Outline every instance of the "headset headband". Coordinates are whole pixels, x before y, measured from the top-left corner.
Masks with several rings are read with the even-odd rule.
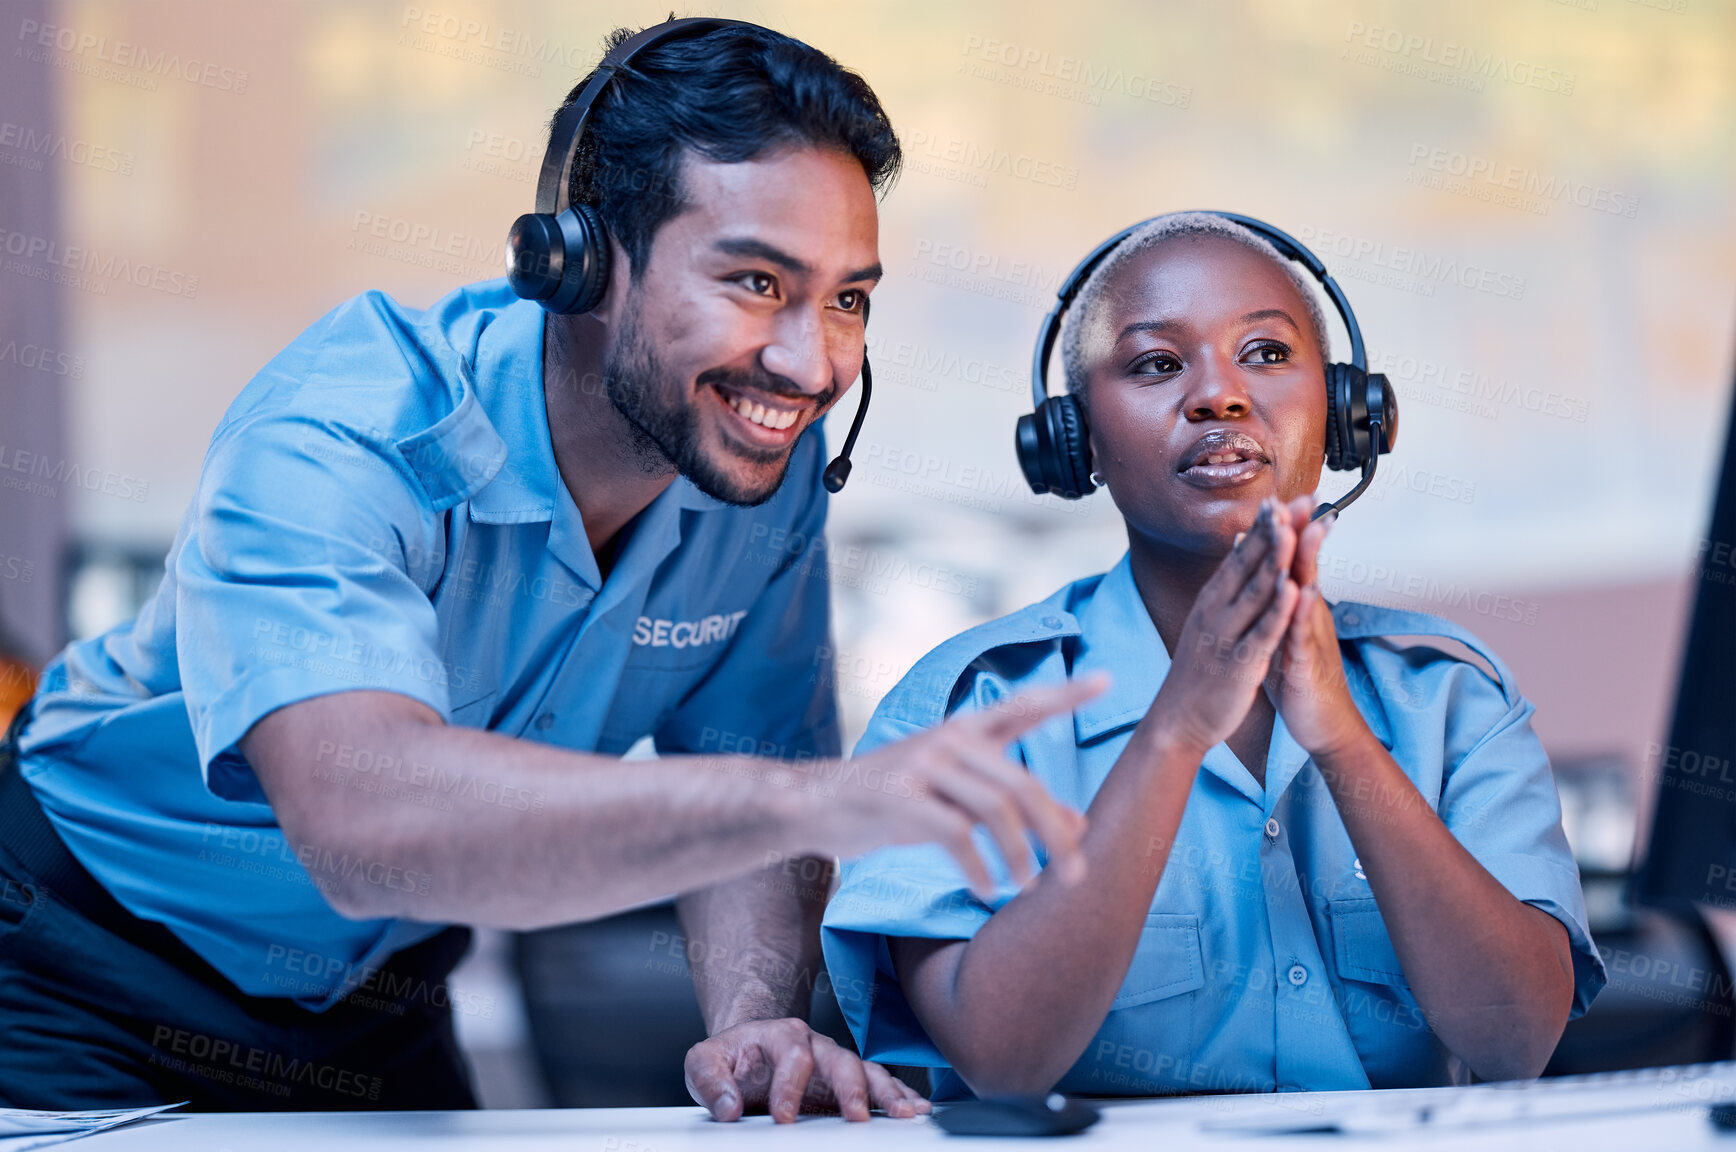
[[[1365,348],[1359,325],[1343,291],[1318,257],[1300,242],[1281,230],[1251,217],[1222,211],[1200,210],[1193,212],[1169,213],[1142,221],[1122,230],[1096,247],[1070,273],[1057,291],[1057,303],[1045,318],[1036,350],[1031,376],[1033,404],[1039,407],[1049,396],[1046,379],[1048,364],[1061,328],[1061,321],[1086,279],[1107,256],[1134,232],[1157,220],[1176,215],[1207,215],[1234,222],[1267,240],[1283,256],[1303,265],[1322,286],[1347,329],[1351,346],[1350,365],[1366,372]]]
[[[728,19],[699,17],[668,20],[638,32],[606,55],[576,99],[558,111],[550,128],[550,145],[543,160],[537,185],[536,212],[556,216],[568,206],[571,177],[577,149],[592,110],[601,94],[617,73],[623,70],[640,51],[668,39],[688,34],[700,34],[728,26],[754,27],[744,22]]]

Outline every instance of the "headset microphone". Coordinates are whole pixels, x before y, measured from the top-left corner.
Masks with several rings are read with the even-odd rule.
[[[852,466],[850,456],[862,426],[871,396],[872,375],[867,353],[865,348],[861,371],[862,398],[838,456],[829,463],[823,472],[822,481],[827,491],[835,494],[843,488],[851,472]],[[865,295],[862,301],[864,327],[868,320],[869,300]]]
[[[850,457],[862,425],[870,400],[872,383],[870,367],[865,353],[861,373],[862,398],[839,455],[829,463],[823,473],[823,484],[828,492],[837,493],[843,488],[851,472],[852,464]]]
[[[1349,362],[1325,364],[1327,410],[1325,460],[1328,468],[1341,471],[1362,470],[1359,482],[1339,500],[1318,506],[1310,519],[1341,511],[1367,490],[1374,477],[1379,455],[1389,452],[1397,430],[1397,398],[1384,374],[1367,372],[1363,336],[1347,297],[1317,256],[1287,233],[1248,216],[1210,211],[1198,213],[1228,220],[1267,240],[1281,256],[1303,265],[1322,286],[1344,323],[1352,346]],[[1049,395],[1047,384],[1048,364],[1066,312],[1091,272],[1121,243],[1158,216],[1123,230],[1090,252],[1059,286],[1057,303],[1042,322],[1031,375],[1034,410],[1017,421],[1015,446],[1021,467],[1033,491],[1075,500],[1095,490],[1086,411],[1071,394]]]

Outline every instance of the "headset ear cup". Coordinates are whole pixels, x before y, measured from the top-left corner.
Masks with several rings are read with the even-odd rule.
[[[578,292],[568,311],[577,314],[589,312],[600,304],[607,288],[611,255],[607,232],[596,208],[589,204],[577,204],[571,209],[581,224],[583,231],[583,252],[569,253],[568,274],[580,277]]]
[[[1045,406],[1050,409],[1053,429],[1054,459],[1057,477],[1061,482],[1056,491],[1068,499],[1076,499],[1095,490],[1089,479],[1092,467],[1087,420],[1077,398],[1069,394],[1049,398]]]
[[[544,301],[544,308],[559,314],[581,314],[591,311],[601,302],[607,287],[610,252],[606,231],[595,206],[577,203],[554,218],[558,224],[562,251],[559,282],[551,296]]]
[[[522,217],[508,242],[520,245],[528,255],[541,258],[534,280],[528,273],[508,274],[517,293],[539,301],[548,312],[559,314],[580,314],[591,311],[601,302],[607,287],[610,253],[606,231],[595,208],[587,204],[571,206],[556,216],[534,215]],[[520,242],[521,225],[526,225]]]
[[[520,216],[511,227],[507,242],[507,279],[516,294],[522,298],[546,302],[557,293],[560,285],[564,245],[558,257],[555,248],[562,245],[560,226],[553,216],[531,213]]]
[[[1344,439],[1341,433],[1341,413],[1347,398],[1343,395],[1344,375],[1341,370],[1347,366],[1336,362],[1327,364],[1325,368],[1326,407],[1325,448],[1326,464],[1329,469],[1342,471],[1355,465],[1344,462]]]
[[[1015,433],[1015,451],[1021,470],[1033,492],[1037,494],[1047,494],[1049,488],[1043,467],[1043,456],[1042,435],[1038,426],[1043,415],[1040,408],[1017,419]]]
[[[1372,379],[1378,379],[1381,392],[1381,407],[1380,416],[1382,431],[1381,444],[1377,447],[1380,453],[1389,453],[1396,442],[1397,429],[1399,416],[1396,393],[1387,377],[1383,374],[1378,374]]]
[[[1088,426],[1076,397],[1068,395],[1048,397],[1031,413],[1018,419],[1015,438],[1016,453],[1022,471],[1033,492],[1075,499],[1094,490],[1088,479],[1091,469]]]

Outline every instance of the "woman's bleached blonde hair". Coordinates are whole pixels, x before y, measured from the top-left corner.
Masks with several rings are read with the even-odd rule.
[[[1325,321],[1312,280],[1304,268],[1284,256],[1266,239],[1237,222],[1204,212],[1184,212],[1160,216],[1144,224],[1113,250],[1087,277],[1064,318],[1060,340],[1063,367],[1068,391],[1083,401],[1088,375],[1081,348],[1087,325],[1097,318],[1108,284],[1117,271],[1144,251],[1173,238],[1192,236],[1219,237],[1239,243],[1279,264],[1295,284],[1308,310],[1307,322],[1317,340],[1323,358],[1329,357]]]

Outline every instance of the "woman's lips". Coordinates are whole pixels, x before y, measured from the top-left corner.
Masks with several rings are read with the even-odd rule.
[[[1186,483],[1203,488],[1224,488],[1249,483],[1272,465],[1270,459],[1258,441],[1246,433],[1227,429],[1215,429],[1202,435],[1183,455],[1178,474]]]

